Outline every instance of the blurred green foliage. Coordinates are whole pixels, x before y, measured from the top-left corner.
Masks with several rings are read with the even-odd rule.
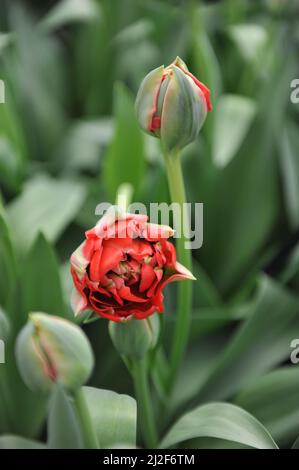
[[[169,196],[157,141],[141,133],[134,118],[133,103],[140,81],[152,68],[169,63],[179,54],[194,74],[211,88],[213,108],[198,140],[184,150],[184,168],[189,202],[204,202],[204,245],[193,254],[197,283],[194,291],[194,309],[189,350],[174,393],[159,423],[161,433],[191,407],[217,400],[230,401],[244,408],[265,425],[279,446],[290,447],[299,434],[299,391],[296,365],[289,364],[291,339],[299,337],[299,144],[298,136],[299,105],[290,102],[291,81],[299,76],[299,8],[297,0],[224,0],[220,2],[141,0],[62,0],[58,1],[2,1],[0,7],[0,78],[5,82],[5,103],[0,105],[0,306],[10,325],[10,335],[6,347],[6,366],[0,364],[0,432],[38,439],[42,436],[46,413],[45,399],[29,392],[22,382],[16,369],[13,348],[16,335],[26,320],[29,309],[42,310],[72,319],[69,303],[71,284],[67,260],[82,238],[85,230],[96,223],[95,206],[102,201],[114,202],[118,185],[128,181],[134,186],[134,199],[145,203],[167,201]],[[97,361],[91,385],[132,394],[129,376],[109,340],[106,321],[102,320],[84,327],[93,345]],[[180,437],[167,437],[172,441],[200,447],[227,446],[220,432],[211,439],[204,439],[196,431]],[[170,286],[163,330],[166,344],[175,319],[172,313],[174,289]],[[3,437],[0,446],[25,445],[21,439]],[[47,427],[56,426],[53,411]],[[35,445],[34,441],[26,441],[28,446]],[[78,448],[82,438],[77,434]]]

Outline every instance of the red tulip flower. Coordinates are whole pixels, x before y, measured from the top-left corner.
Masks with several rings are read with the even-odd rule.
[[[86,309],[91,309],[100,316],[116,322],[124,321],[130,318],[143,319],[151,315],[155,312],[163,312],[163,289],[170,281],[184,279],[194,279],[193,274],[176,261],[176,252],[174,246],[168,239],[174,232],[170,227],[148,223],[148,217],[144,215],[121,213],[112,208],[100,220],[96,226],[85,233],[86,239],[71,256],[71,271],[75,286],[72,305],[76,314]]]

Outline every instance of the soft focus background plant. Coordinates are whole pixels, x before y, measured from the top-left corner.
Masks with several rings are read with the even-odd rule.
[[[14,353],[15,339],[31,311],[42,311],[75,321],[69,305],[70,289],[69,256],[81,241],[83,231],[96,223],[95,205],[103,201],[114,202],[119,184],[130,183],[134,189],[134,199],[145,203],[169,201],[166,179],[157,141],[142,134],[136,121],[133,103],[141,79],[152,69],[163,63],[168,64],[178,55],[184,58],[192,72],[211,89],[214,108],[197,141],[184,150],[183,163],[189,202],[204,202],[204,246],[193,253],[194,273],[198,279],[194,293],[191,335],[188,352],[172,395],[168,396],[161,411],[159,402],[155,403],[160,436],[164,434],[174,422],[178,421],[161,444],[186,447],[272,446],[271,438],[262,432],[258,442],[248,438],[257,421],[237,408],[211,402],[227,401],[246,410],[266,427],[279,447],[290,447],[299,434],[299,368],[289,362],[291,340],[299,336],[299,168],[298,105],[290,102],[291,80],[298,77],[299,8],[296,0],[225,0],[218,2],[139,0],[87,0],[33,1],[2,1],[0,7],[0,78],[5,81],[6,102],[0,106],[0,337],[6,339],[6,364],[0,364],[0,433],[0,447],[42,446],[47,434],[49,447],[82,447],[82,439],[76,432],[74,413],[63,391],[57,389],[52,396],[46,434],[47,399],[26,389],[17,369]],[[103,448],[118,444],[135,445],[136,410],[130,376],[108,337],[107,322],[102,320],[83,327],[93,346],[96,363],[89,385],[102,389],[85,388],[89,405],[98,410],[95,416],[99,442]],[[162,340],[167,347],[174,322],[175,286],[170,286],[167,293]],[[113,421],[120,409],[127,411],[118,423],[119,435],[113,435]],[[215,429],[203,427],[208,417],[218,419]],[[57,420],[61,421],[62,409],[66,428],[60,435]],[[38,444],[23,438],[38,440]]]

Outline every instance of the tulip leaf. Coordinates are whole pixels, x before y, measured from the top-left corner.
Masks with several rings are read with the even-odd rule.
[[[267,43],[268,37],[267,30],[262,25],[254,24],[247,24],[243,24],[233,25],[228,28],[228,33],[231,38],[235,44],[238,48],[240,53],[245,61],[255,63],[256,65],[260,64],[261,55]]]
[[[12,245],[8,226],[0,203],[0,304],[5,305],[8,300],[13,288],[16,277],[16,270],[15,259]]]
[[[224,325],[244,319],[251,315],[252,307],[250,303],[242,305],[225,306],[217,307],[203,307],[199,309],[192,312],[192,317],[191,321],[192,323],[191,333],[192,337],[197,338],[209,332],[217,329]]]
[[[292,449],[299,449],[299,435],[292,446]]]
[[[277,446],[269,433],[263,425],[255,418],[250,414],[241,408],[227,403],[214,403],[204,405],[197,408],[186,414],[178,420],[163,439],[161,445],[163,449],[183,442],[187,440],[202,437],[209,437],[228,440],[255,448],[262,449],[276,449]]]
[[[291,228],[299,228],[299,173],[298,144],[299,144],[297,132],[298,132],[297,127],[291,122],[286,128],[283,134],[280,147],[280,159],[282,172],[284,196],[288,218]]]
[[[286,447],[291,444],[299,433],[299,412],[298,408],[299,396],[299,377],[298,368],[294,366],[282,368],[273,371],[257,379],[247,387],[241,391],[235,399],[235,403],[248,411],[258,418],[267,428],[280,447]]]
[[[66,309],[64,303],[63,294],[58,263],[55,252],[42,233],[40,233],[28,253],[24,265],[23,281],[22,285],[23,293],[24,310],[27,318],[28,312],[35,311],[41,311],[60,316],[65,316]]]
[[[115,103],[116,126],[114,136],[106,154],[105,159],[103,173],[103,180],[109,195],[112,202],[114,202],[118,188],[123,183],[130,183],[133,187],[136,195],[142,183],[142,179],[144,172],[144,163],[145,161],[143,136],[137,122],[134,109],[133,99],[126,88],[122,84],[118,83],[115,88]]]
[[[0,340],[7,340],[9,336],[10,328],[10,323],[7,315],[0,306]],[[0,350],[0,364],[1,362],[1,349]],[[1,343],[0,346],[1,347]]]
[[[248,131],[256,112],[256,105],[253,100],[244,96],[232,95],[222,95],[217,102],[214,121],[213,152],[213,158],[216,165],[220,167],[225,167],[232,159],[236,154],[242,142]],[[234,132],[230,132],[232,128]],[[229,139],[226,137],[230,135]]]
[[[113,392],[108,390],[98,389],[90,387],[83,387],[84,393],[89,410],[94,423],[99,443],[101,448],[109,448],[114,445],[123,444],[136,445],[136,429],[137,413],[135,400],[129,396]]]
[[[193,267],[192,271],[196,279],[200,280],[197,285],[197,287],[194,291],[194,302],[197,307],[216,307],[221,305],[222,303],[221,297],[213,283],[206,272],[199,263],[194,260]]]
[[[99,12],[96,2],[93,0],[63,0],[53,7],[50,11],[42,21],[40,25],[44,31],[49,32],[66,25],[70,23],[88,21],[93,19],[98,16]]]
[[[27,182],[21,195],[15,199],[8,207],[8,219],[10,223],[15,242],[20,251],[23,252],[28,249],[41,230],[50,242],[55,242],[73,219],[78,212],[83,202],[85,195],[85,191],[80,184],[66,180],[55,180],[45,176],[40,175]]]
[[[19,436],[12,435],[6,434],[8,435],[4,435],[0,436],[0,449],[47,449],[46,445],[40,442],[35,441],[24,438]]]
[[[61,386],[57,385],[54,388],[51,399],[48,420],[48,447],[52,449],[80,449],[84,448],[84,442],[78,419],[72,403],[66,393]]]
[[[110,118],[102,118],[98,119],[92,119],[79,121],[72,125],[65,137],[61,146],[61,150],[59,153],[63,159],[63,165],[66,171],[97,171],[99,166],[99,162],[103,153],[103,149],[110,143],[113,133],[113,120]],[[99,202],[98,186],[98,182],[96,181],[93,183],[97,190],[97,197]],[[94,212],[94,208],[93,206],[92,215]],[[79,213],[80,216],[85,214]],[[83,154],[85,158],[81,158]]]
[[[261,96],[261,104],[256,118],[241,146],[235,158],[214,177],[213,187],[204,197],[204,204],[210,209],[205,212],[205,241],[201,253],[201,262],[213,279],[220,292],[229,295],[239,287],[241,279],[247,279],[261,262],[260,252],[271,235],[279,213],[279,191],[277,173],[277,163],[273,157],[274,145],[273,135],[279,134],[283,120],[284,111],[289,99],[288,89],[289,85],[289,78],[294,65],[291,57],[287,64],[280,64],[274,68],[272,82],[260,90]],[[274,87],[278,91],[273,95],[272,91]],[[272,110],[272,106],[277,110],[275,114]]]
[[[0,91],[0,178],[1,184],[9,188],[18,189],[23,175],[24,165],[27,151],[22,128],[18,111],[15,106],[8,86],[5,86],[5,105],[1,104],[1,88]],[[0,51],[1,49],[1,37],[0,39]]]
[[[263,276],[260,281],[255,301],[251,305],[251,311],[246,321],[242,323],[240,327],[216,361],[200,390],[197,391],[196,400],[200,403],[208,399],[219,400],[229,397],[243,388],[261,375],[288,358],[290,354],[290,344],[295,332],[299,329],[299,298],[294,295],[269,278]]]

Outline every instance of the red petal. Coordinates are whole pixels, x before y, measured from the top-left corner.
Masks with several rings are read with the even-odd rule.
[[[101,260],[102,250],[99,250],[94,253],[92,258],[91,261],[89,269],[89,276],[92,281],[100,281],[100,275],[101,271],[100,270],[100,266]]]
[[[150,264],[143,264],[141,270],[141,280],[139,290],[140,288],[140,292],[143,292],[147,290],[152,285],[156,278],[156,276],[154,270]]]
[[[119,262],[125,259],[123,252],[120,247],[115,244],[115,240],[108,240],[103,242],[103,249],[101,257],[98,261],[97,274],[97,279],[100,281],[106,273],[112,269],[119,264]]]

